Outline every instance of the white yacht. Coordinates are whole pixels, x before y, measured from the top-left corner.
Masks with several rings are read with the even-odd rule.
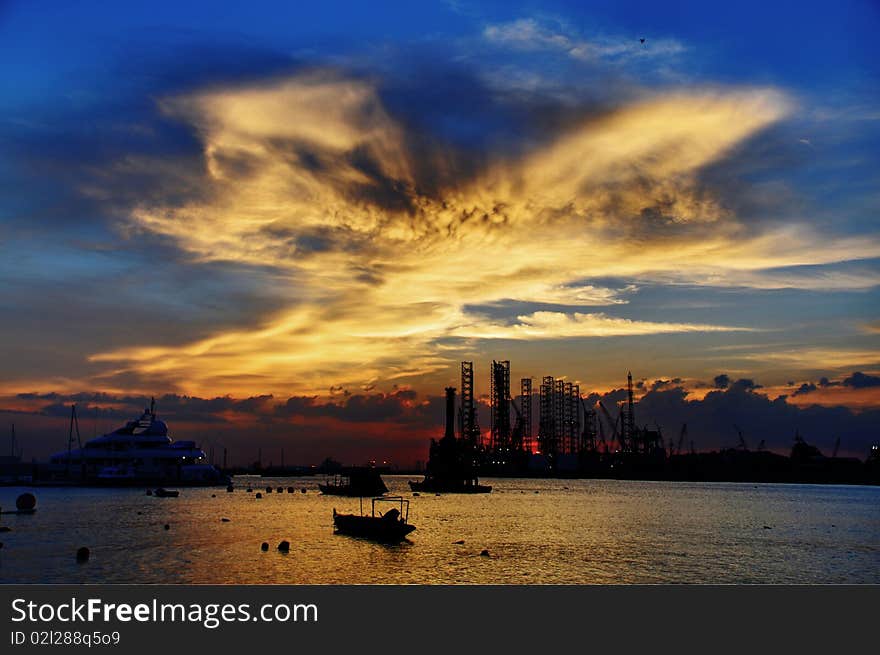
[[[185,485],[229,485],[229,478],[217,468],[206,461],[204,452],[192,441],[172,441],[166,423],[156,418],[155,405],[153,400],[141,417],[112,432],[88,441],[79,447],[51,455],[46,472],[47,481],[64,481],[72,483],[118,486],[164,484]],[[72,424],[76,421],[73,413]]]

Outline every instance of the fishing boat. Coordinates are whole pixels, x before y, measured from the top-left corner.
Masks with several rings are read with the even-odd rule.
[[[401,541],[410,533],[415,530],[415,526],[408,523],[409,501],[399,496],[379,497],[373,498],[371,503],[372,509],[370,515],[363,515],[363,503],[361,499],[361,514],[342,514],[333,509],[333,519],[336,533],[385,542]],[[388,503],[396,505],[384,512],[377,512],[377,503]]]
[[[326,480],[318,485],[320,491],[324,494],[357,497],[363,497],[378,496],[387,492],[388,490],[378,471],[371,467],[352,467],[344,472]]]

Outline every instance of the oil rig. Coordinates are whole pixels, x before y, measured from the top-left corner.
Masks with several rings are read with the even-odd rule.
[[[637,427],[632,377],[627,375],[627,401],[618,405],[615,419],[601,402],[590,408],[581,394],[579,385],[554,376],[543,376],[537,390],[538,419],[536,433],[533,415],[535,397],[532,377],[520,378],[518,397],[511,396],[510,360],[492,360],[489,378],[489,430],[484,435],[479,425],[474,394],[474,362],[461,361],[461,397],[458,415],[459,439],[468,444],[476,458],[481,473],[491,475],[557,474],[562,475],[598,474],[612,470],[646,471],[654,461],[661,462],[667,457],[660,431]]]
[[[455,387],[446,387],[446,429],[443,439],[432,440],[425,481],[411,484],[413,490],[482,493],[492,488],[478,483],[478,476],[511,477],[570,477],[662,480],[837,483],[880,484],[880,447],[875,446],[865,463],[855,458],[838,457],[839,438],[831,457],[826,457],[796,434],[790,456],[767,451],[762,440],[756,450],[749,449],[742,431],[736,424],[737,446],[709,452],[696,452],[693,440],[688,440],[687,424],[683,424],[677,439],[665,442],[660,426],[638,425],[632,373],[627,373],[623,399],[610,408],[601,400],[587,401],[578,384],[559,377],[542,376],[535,395],[532,376],[520,378],[518,396],[511,395],[511,368],[509,360],[492,361],[489,372],[488,430],[481,429],[475,387],[474,361],[461,361],[461,394],[457,399]],[[537,421],[532,413],[537,403]]]

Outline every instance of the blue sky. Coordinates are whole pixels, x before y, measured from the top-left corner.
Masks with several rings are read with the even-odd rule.
[[[630,367],[638,379],[678,378],[697,402],[717,373],[760,380],[770,400],[825,377],[840,383],[811,391],[815,403],[858,410],[878,405],[874,391],[842,384],[855,371],[879,375],[880,164],[880,9],[873,2],[625,2],[531,3],[450,1],[417,3],[97,3],[0,3],[0,305],[8,319],[0,327],[5,362],[0,391],[11,408],[21,392],[177,393],[202,396],[299,395],[329,397],[331,389],[388,394],[405,385],[428,395],[455,381],[458,360],[511,359],[515,377],[553,374],[580,382],[583,389],[612,390]]]

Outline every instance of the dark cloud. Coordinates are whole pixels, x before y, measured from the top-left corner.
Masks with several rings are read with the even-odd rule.
[[[683,383],[682,379],[677,377],[668,380],[664,379],[656,380],[650,384],[649,390],[652,391],[679,386]]]
[[[749,391],[762,388],[762,385],[758,384],[752,379],[743,378],[738,380],[731,384],[729,388],[732,390],[738,390]]]
[[[409,411],[409,407],[417,398],[416,392],[411,390],[399,390],[389,394],[378,393],[372,394],[348,394],[339,402],[323,402],[315,397],[300,396],[288,398],[285,403],[276,407],[275,412],[278,416],[289,417],[326,417],[358,423],[367,422],[395,421],[404,417]]]
[[[726,389],[730,383],[730,379],[728,375],[724,374],[720,374],[714,377],[713,381],[715,389]]]
[[[792,395],[796,396],[801,395],[807,394],[815,391],[818,389],[817,385],[813,383],[802,383],[799,387]]]
[[[854,372],[851,376],[844,379],[842,383],[845,386],[856,388],[867,388],[880,386],[880,377],[865,374],[861,372]]]
[[[823,449],[831,450],[836,438],[840,437],[842,450],[859,457],[865,458],[880,421],[880,410],[874,409],[858,412],[845,407],[828,407],[816,405],[801,407],[788,403],[784,396],[773,400],[742,385],[733,385],[728,389],[709,392],[703,400],[688,400],[686,391],[680,388],[652,391],[639,400],[636,409],[637,424],[659,424],[667,436],[677,433],[683,423],[687,423],[689,435],[698,451],[736,446],[737,435],[734,425],[741,427],[749,448],[756,448],[762,440],[767,448],[788,453],[797,430],[808,441]]]

